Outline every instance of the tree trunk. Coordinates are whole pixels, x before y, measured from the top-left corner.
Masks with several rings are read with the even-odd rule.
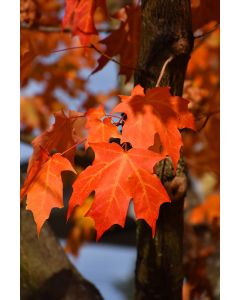
[[[89,282],[81,276],[68,259],[65,253],[59,244],[48,224],[43,226],[39,239],[37,237],[37,230],[31,212],[25,210],[25,208],[21,208],[21,291],[21,300],[89,300],[103,300],[97,289]]]
[[[135,73],[135,84],[141,84],[145,89],[155,86],[164,64],[171,56],[172,58],[165,70],[164,75],[161,81],[161,86],[170,86],[172,94],[182,96],[183,84],[187,65],[193,45],[193,37],[191,29],[191,12],[189,0],[144,0],[142,4],[141,46],[137,70]],[[177,176],[173,179],[175,190],[171,195],[176,194],[176,185],[179,192],[182,188],[182,192],[177,200],[170,203],[166,203],[161,206],[159,217],[157,221],[156,234],[153,240],[151,235],[151,231],[148,225],[143,221],[138,221],[137,228],[137,249],[138,251],[136,269],[136,300],[152,300],[156,299],[167,300],[177,300],[182,299],[182,292],[183,272],[182,268],[183,232],[183,205],[186,188],[183,192],[183,185],[185,184],[183,166],[180,162],[177,172]],[[161,179],[165,181],[173,178],[171,168],[165,161],[164,165],[160,165],[161,172]],[[176,200],[172,195],[172,199]]]

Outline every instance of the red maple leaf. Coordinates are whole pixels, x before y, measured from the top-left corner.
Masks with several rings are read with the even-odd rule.
[[[188,110],[188,101],[185,99],[171,95],[169,87],[157,87],[152,89],[148,89],[145,95],[143,88],[138,84],[132,91],[131,96],[120,96],[123,101],[114,108],[113,112],[124,112],[127,116],[127,120],[126,120],[122,130],[122,142],[129,142],[135,148],[148,149],[150,148],[161,153],[165,156],[168,155],[171,157],[175,170],[176,169],[180,154],[180,149],[182,145],[182,138],[179,129],[186,128],[194,129],[195,128],[193,115]],[[157,142],[160,138],[160,144]]]
[[[100,8],[105,16],[107,16],[106,0],[66,0],[66,8],[64,17],[62,23],[63,28],[72,27],[72,35],[75,36],[75,35],[79,36],[82,45],[84,46],[89,45],[92,35],[97,35],[97,31],[95,27],[94,20],[94,15],[97,8]]]
[[[61,175],[61,171],[71,171],[76,173],[71,164],[67,159],[63,157],[58,153],[56,153],[45,162],[41,167],[36,174],[33,179],[27,187],[25,192],[27,195],[27,205],[26,209],[31,210],[33,214],[37,227],[38,235],[40,232],[41,228],[45,221],[49,216],[52,208],[56,207],[59,208],[63,207],[63,200],[62,193],[63,187]]]
[[[87,215],[94,219],[97,232],[97,240],[101,237],[104,232],[114,224],[124,225],[129,204],[130,198],[133,197],[135,211],[137,219],[142,218],[152,227],[153,236],[155,232],[155,225],[159,210],[160,205],[164,202],[170,202],[169,198],[159,179],[153,173],[153,168],[156,163],[163,158],[160,154],[147,150],[133,148],[128,151],[124,151],[122,147],[115,143],[94,143],[90,144],[95,153],[95,159],[92,165],[80,173],[73,185],[73,193],[69,203],[68,218],[76,205],[82,205],[84,201],[92,191],[96,191],[94,201]]]
[[[30,160],[28,169],[30,169],[34,161],[39,159],[40,154],[42,149],[44,149],[50,153],[54,152],[53,151],[61,153],[75,145],[79,144],[83,139],[83,130],[85,122],[85,118],[82,117],[82,114],[74,111],[69,111],[68,117],[63,111],[59,111],[54,114],[55,118],[55,123],[51,127],[51,128],[44,132],[40,135],[34,139],[32,143],[34,150],[33,154]],[[71,149],[71,150],[67,152],[65,156],[72,162],[73,162],[75,151],[75,149]]]
[[[109,61],[109,57],[113,57],[119,54],[120,68],[119,73],[125,75],[126,75],[126,81],[129,81],[133,73],[136,66],[139,52],[140,44],[140,22],[141,10],[139,5],[129,5],[124,8],[125,12],[125,17],[124,19],[122,12],[119,17],[122,21],[120,27],[116,30],[112,32],[109,36],[101,41],[101,43],[106,45],[106,50],[102,56],[98,60],[98,64],[97,68],[92,72],[94,73],[102,69]]]

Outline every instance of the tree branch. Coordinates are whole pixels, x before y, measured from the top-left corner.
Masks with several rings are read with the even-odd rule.
[[[40,235],[39,239],[37,238],[36,227],[31,212],[26,210],[22,205],[20,212],[21,212],[21,286],[21,299],[24,300],[34,299],[69,300],[103,300],[102,297],[96,287],[84,278],[82,276],[71,263],[67,257],[48,224],[45,224]]]
[[[26,24],[21,24],[20,27],[23,30],[37,31],[41,32],[50,33],[72,33],[72,30],[69,28],[63,28],[59,26],[48,26],[38,25],[30,26]],[[110,28],[98,28],[97,31],[100,32],[106,33],[110,33],[114,30]]]

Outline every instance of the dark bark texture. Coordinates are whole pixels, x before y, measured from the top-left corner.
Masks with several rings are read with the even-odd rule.
[[[138,251],[136,269],[136,300],[150,300],[154,299],[167,300],[177,300],[182,299],[182,293],[183,271],[182,266],[183,234],[183,208],[184,198],[186,190],[183,186],[186,182],[184,172],[185,172],[182,161],[179,164],[176,176],[174,176],[171,166],[165,161],[159,165],[159,176],[163,182],[174,182],[174,190],[170,192],[172,203],[166,203],[161,206],[159,217],[157,221],[156,236],[152,239],[150,227],[143,221],[138,221],[137,228],[137,249]],[[161,86],[171,86],[171,94],[181,96],[182,94],[183,86],[187,65],[193,45],[193,37],[191,29],[191,13],[189,0],[146,0],[142,2],[142,12],[141,45],[137,70],[135,73],[135,84],[141,84],[145,89],[150,88],[155,86],[162,68],[167,59],[174,57],[167,66],[161,81]],[[174,194],[181,195],[174,200]],[[182,189],[182,193],[178,192]]]
[[[49,226],[45,223],[38,240],[36,227],[31,212],[25,210],[25,208],[21,208],[21,284],[21,300],[101,300],[103,299],[97,289],[89,282],[81,276],[68,259]]]

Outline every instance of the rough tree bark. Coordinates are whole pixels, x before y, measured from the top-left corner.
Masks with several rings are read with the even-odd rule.
[[[89,282],[81,276],[68,259],[49,226],[47,224],[42,228],[39,240],[37,237],[36,225],[35,224],[31,212],[25,210],[25,208],[21,208],[21,285],[21,299],[26,300],[103,300],[103,299],[97,289]]]
[[[138,251],[136,269],[136,299],[139,300],[145,299],[176,300],[182,299],[182,284],[183,280],[182,261],[183,225],[183,205],[186,188],[186,178],[184,174],[184,168],[182,163],[180,163],[177,171],[177,176],[173,176],[170,164],[166,162],[159,165],[160,180],[167,181],[171,180],[170,187],[170,193],[174,201],[170,204],[166,203],[161,206],[160,213],[157,223],[156,234],[152,240],[151,231],[147,224],[143,221],[139,221],[137,227],[137,249]],[[164,75],[161,81],[161,86],[170,86],[172,94],[181,96],[182,94],[184,79],[187,65],[193,45],[193,37],[191,29],[191,13],[189,0],[142,0],[142,13],[141,44],[137,70],[135,73],[135,84],[141,84],[145,89],[155,86],[164,63],[171,57],[173,58],[165,70]]]

